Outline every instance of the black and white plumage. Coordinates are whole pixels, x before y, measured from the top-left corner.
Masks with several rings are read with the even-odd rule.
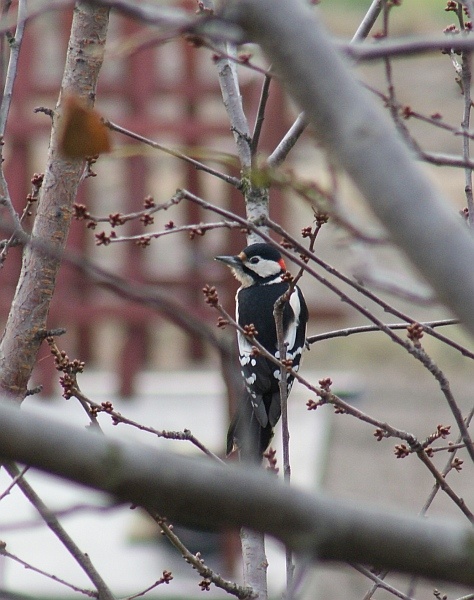
[[[244,460],[260,461],[273,436],[273,429],[281,416],[281,405],[279,384],[280,378],[280,368],[270,360],[252,352],[252,345],[241,332],[237,333],[241,370],[245,385],[245,394],[230,425],[227,438],[227,454],[237,445]],[[242,283],[236,294],[236,320],[241,327],[253,324],[257,332],[255,337],[264,348],[278,358],[279,356],[275,321],[273,312],[275,303],[289,288],[289,283],[281,278],[287,269],[280,253],[274,246],[264,243],[257,243],[249,246],[236,256],[220,256],[215,258],[231,268],[235,276]],[[286,357],[293,360],[292,368],[297,372],[305,344],[308,313],[305,301],[300,289],[296,285],[283,310],[283,327],[286,346]],[[290,391],[294,377],[288,373],[288,392]]]

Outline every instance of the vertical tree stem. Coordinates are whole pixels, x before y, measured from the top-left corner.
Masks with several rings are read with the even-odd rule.
[[[33,239],[45,240],[59,253],[46,255],[34,244],[27,246],[24,251],[21,273],[0,346],[0,390],[17,402],[21,402],[27,392],[27,386],[42,341],[57,275],[61,262],[59,255],[66,243],[72,214],[72,209],[83,169],[83,160],[65,160],[58,153],[58,127],[61,118],[62,102],[65,95],[74,94],[90,106],[94,104],[97,81],[103,60],[108,22],[109,8],[96,6],[86,2],[78,2],[75,7],[65,67],[58,104],[54,114],[47,163],[32,234]]]
[[[276,329],[279,358],[282,363],[280,367],[280,381],[279,383],[280,393],[282,434],[283,470],[285,483],[289,484],[291,479],[291,470],[289,446],[290,438],[288,416],[288,392],[287,371],[283,363],[286,358],[286,347],[283,326],[283,312],[285,305],[288,301],[289,295],[293,290],[291,286],[288,292],[282,295],[276,302],[274,308],[274,317]],[[291,551],[287,546],[286,551],[286,578],[287,594],[292,589],[293,583],[294,569],[293,556]]]
[[[464,97],[464,111],[462,125],[463,131],[468,131],[470,127],[470,115],[472,102],[471,99],[471,80],[472,76],[471,65],[471,53],[464,51],[462,54],[462,86]],[[474,204],[472,184],[472,169],[466,166],[465,171],[465,191],[469,216],[468,221],[470,227],[474,228]],[[463,159],[468,163],[470,156],[470,137],[464,134],[463,139]]]
[[[265,551],[264,533],[252,530],[246,527],[242,527],[240,532],[242,548],[243,570],[244,587],[251,587],[257,600],[267,600],[268,596],[267,587],[267,572],[268,564]]]

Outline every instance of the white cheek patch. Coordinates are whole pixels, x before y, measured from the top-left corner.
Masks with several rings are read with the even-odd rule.
[[[258,263],[254,264],[247,262],[246,267],[255,272],[258,276],[262,278],[266,278],[277,274],[281,272],[281,267],[279,263],[272,260],[261,259]]]

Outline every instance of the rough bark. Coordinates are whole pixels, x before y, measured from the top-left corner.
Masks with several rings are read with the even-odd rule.
[[[104,56],[109,8],[100,6],[94,6],[85,2],[78,2],[75,7],[64,73],[58,103],[53,115],[52,129],[45,173],[32,234],[32,238],[47,241],[56,251],[64,248],[69,230],[73,205],[84,167],[83,160],[66,160],[58,154],[58,129],[61,119],[62,101],[67,94],[74,94],[91,107],[94,102],[98,77]],[[0,344],[0,390],[16,401],[21,402],[27,392],[27,386],[46,327],[49,308],[61,262],[58,254],[44,254],[36,245],[29,245],[24,250],[21,273],[4,332]]]

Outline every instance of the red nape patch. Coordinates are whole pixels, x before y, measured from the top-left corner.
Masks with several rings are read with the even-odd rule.
[[[282,269],[282,270],[286,271],[286,265],[283,258],[281,258],[278,262]]]

